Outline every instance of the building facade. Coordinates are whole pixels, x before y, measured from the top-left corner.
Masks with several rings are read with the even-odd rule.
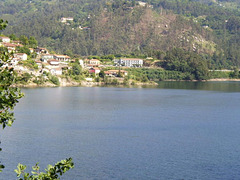
[[[114,60],[115,64],[119,64],[118,65],[120,64],[121,66],[132,67],[142,67],[143,65],[143,59],[135,58],[119,58],[121,59],[116,59]]]

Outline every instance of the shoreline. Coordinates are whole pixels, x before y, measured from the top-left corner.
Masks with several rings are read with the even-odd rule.
[[[110,84],[103,82],[92,82],[84,81],[78,82],[72,81],[68,82],[66,81],[62,81],[59,86],[51,83],[49,82],[47,82],[41,85],[36,84],[36,83],[20,84],[16,84],[12,87],[29,88],[48,87],[79,87],[77,86],[85,87],[89,87],[108,86],[123,87],[136,86],[134,87],[140,86],[138,87],[147,86],[158,86],[158,83],[153,81],[146,83],[141,82],[137,82],[134,84],[128,83],[130,84]],[[219,78],[215,78],[217,79],[212,79],[201,81],[195,80],[191,81],[183,80],[169,80],[159,81],[162,82],[178,82],[176,81],[183,82],[232,82],[240,82],[240,79],[235,79]]]
[[[222,78],[218,78],[214,79],[210,79],[206,81],[208,82],[208,81],[212,82],[217,81],[218,82],[222,82],[220,81],[224,82],[231,81],[236,81],[234,82],[240,81],[240,79],[236,79]]]

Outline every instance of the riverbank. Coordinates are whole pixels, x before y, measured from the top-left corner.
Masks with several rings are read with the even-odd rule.
[[[112,86],[132,86],[130,85],[139,86],[156,86],[159,84],[153,81],[143,82],[130,81],[126,83],[124,83],[120,81],[116,83],[97,82],[83,81],[79,82],[68,80],[64,78],[60,79],[59,77],[59,85],[57,85],[48,81],[41,84],[37,84],[33,82],[30,82],[26,84],[15,84],[14,87],[24,87],[28,88],[45,87],[70,87],[79,86],[88,87],[101,86],[105,86],[109,85]]]
[[[42,84],[38,84],[31,82],[27,84],[15,84],[14,87],[24,87],[28,88],[47,87],[72,87],[81,86],[86,87],[105,86],[140,86],[138,87],[147,86],[157,86],[158,84],[158,83],[153,81],[145,82],[139,82],[131,81],[126,84],[121,83],[115,84],[111,84],[103,82],[98,82],[80,81],[82,82],[70,81],[65,79],[61,79],[59,85],[54,84],[50,82],[46,82]],[[205,80],[204,82],[225,82],[229,81],[240,82],[240,79],[219,78],[218,78],[217,79],[213,79]],[[163,80],[166,82],[175,81],[179,81],[179,80],[171,80],[171,79],[169,80]],[[194,81],[190,81],[189,82],[201,82],[203,81],[192,80]],[[180,80],[181,81],[185,81],[184,80]],[[184,82],[188,82],[188,81],[186,81]]]
[[[219,78],[215,79],[210,79],[206,81],[212,81],[210,82],[217,81],[240,81],[240,79],[236,79],[222,78]]]

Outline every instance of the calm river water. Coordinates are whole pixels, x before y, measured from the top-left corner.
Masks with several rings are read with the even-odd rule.
[[[161,82],[158,88],[127,88],[105,87],[70,87],[23,89],[25,96],[16,107],[15,112],[16,120],[13,127],[7,128],[0,133],[2,152],[0,152],[0,160],[6,167],[0,175],[0,179],[5,180],[16,179],[16,175],[13,171],[19,162],[27,165],[30,171],[32,166],[39,161],[43,171],[48,164],[53,164],[57,161],[71,156],[75,163],[75,168],[66,173],[62,179],[68,180],[89,179],[124,179],[129,180],[150,179],[177,179],[198,179],[202,180],[217,179],[240,179],[240,82],[211,82],[205,83],[183,82]]]

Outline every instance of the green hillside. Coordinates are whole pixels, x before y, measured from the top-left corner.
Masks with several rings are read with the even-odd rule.
[[[126,54],[154,56],[161,58],[161,54],[174,47],[182,48],[188,51],[194,51],[204,56],[216,67],[240,66],[240,52],[238,51],[240,46],[240,17],[239,4],[237,1],[193,0],[148,0],[149,5],[143,6],[139,5],[138,1],[112,0],[32,0],[4,0],[0,2],[0,18],[4,19],[9,21],[9,25],[3,33],[6,35],[15,34],[18,36],[23,35],[36,37],[40,45],[58,53],[77,54],[84,56],[91,55],[122,54]],[[61,17],[72,17],[74,21],[61,22]],[[232,4],[231,8],[226,4]]]

